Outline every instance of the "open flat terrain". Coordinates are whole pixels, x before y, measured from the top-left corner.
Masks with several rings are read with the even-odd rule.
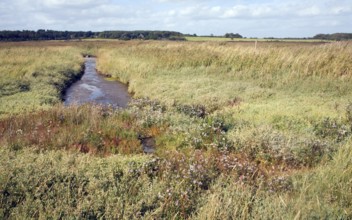
[[[61,41],[0,43],[0,218],[54,218],[161,219],[312,219],[352,219],[352,44],[348,42],[258,42],[256,48],[253,42],[222,42],[214,41],[194,42],[190,39],[184,42],[158,41]],[[126,109],[87,105],[64,107],[61,102],[65,89],[83,73],[83,55],[96,56],[98,71],[126,83],[134,99]],[[155,140],[155,154],[144,154],[141,146],[146,137]]]
[[[256,42],[254,41],[261,42],[287,42],[306,43],[311,42],[315,43],[322,42],[333,42],[328,40],[312,39],[284,39],[272,38],[274,39],[266,38],[233,38],[221,37],[213,36],[215,37],[207,36],[187,36],[186,39],[187,41],[191,41],[195,42],[199,41],[200,42],[218,41],[237,42]]]

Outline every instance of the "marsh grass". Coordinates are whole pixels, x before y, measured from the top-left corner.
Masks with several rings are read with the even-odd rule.
[[[237,97],[242,98],[249,102],[256,99],[262,100],[277,95],[303,94],[318,95],[317,93],[323,93],[323,95],[346,96],[350,94],[349,85],[351,78],[350,68],[351,46],[347,43],[336,43],[317,46],[305,46],[299,45],[288,47],[281,47],[265,46],[256,50],[247,46],[225,45],[206,43],[172,43],[168,43],[129,44],[121,45],[113,50],[109,49],[99,49],[98,69],[122,80],[129,83],[130,89],[138,97],[147,94],[151,97],[167,102],[172,100],[190,104],[205,104],[209,106],[221,106]]]
[[[343,219],[350,219],[352,214],[351,203],[351,174],[351,144],[349,142],[336,153],[333,160],[313,170],[294,175],[288,179],[284,176],[275,179],[271,184],[275,185],[278,181],[286,189],[279,193],[269,190],[265,190],[241,184],[228,178],[220,178],[210,191],[206,196],[196,215],[196,219],[310,219],[314,218]],[[282,184],[288,181],[292,183],[288,184]],[[287,188],[288,186],[293,188]]]
[[[351,95],[351,45],[345,42],[319,45],[298,43],[286,44],[260,43],[256,50],[249,44],[180,42],[118,41],[90,42],[49,42],[1,44],[2,57],[8,55],[13,58],[1,60],[1,106],[3,113],[0,123],[0,218],[91,218],[134,219],[297,219],[322,218],[351,219],[351,136],[352,132]],[[98,70],[128,83],[134,99],[126,109],[87,105],[65,107],[57,103],[63,87],[81,71],[82,55],[96,55],[98,59]],[[155,155],[143,155],[141,139],[152,137],[155,141]],[[55,101],[42,104],[48,97]]]
[[[350,192],[351,166],[351,141],[348,137],[330,157],[309,164],[303,163],[297,167],[297,163],[307,157],[308,161],[312,161],[319,149],[307,145],[305,153],[288,161],[270,159],[269,157],[277,158],[280,154],[274,147],[288,150],[284,143],[280,143],[277,134],[269,135],[263,131],[262,137],[254,134],[248,138],[240,151],[233,149],[226,150],[211,137],[229,129],[229,124],[224,123],[224,119],[211,117],[202,119],[170,112],[157,103],[140,101],[128,110],[116,110],[94,106],[86,106],[65,108],[58,106],[46,111],[1,120],[0,126],[1,138],[1,167],[3,171],[0,175],[1,218],[68,218],[72,217],[87,218],[176,218],[186,219],[261,218],[277,219],[298,217],[302,219],[309,218],[350,218],[352,212],[350,203],[352,196]],[[141,146],[137,135],[150,135],[155,124],[159,125],[168,124],[167,128],[153,134],[157,141],[157,152],[154,156],[140,154]],[[181,142],[174,141],[183,133],[180,129],[187,130],[193,138],[200,131],[199,139],[204,143],[199,145],[191,140],[184,146],[186,138],[181,138]],[[188,126],[181,123],[182,120],[192,121]],[[166,147],[181,144],[176,150]],[[244,149],[257,151],[253,154],[246,153]],[[32,133],[36,135],[37,139],[31,138]],[[211,125],[209,130],[203,129]],[[330,155],[327,151],[322,155]],[[50,135],[46,134],[50,128]]]
[[[62,94],[68,85],[82,74],[82,68],[83,60],[80,54],[80,51],[75,48],[69,47],[46,47],[42,48],[36,47],[7,47],[3,45],[0,49],[0,103],[0,115],[22,112],[28,110],[36,110],[39,106],[42,108],[47,108],[57,103],[61,102]]]
[[[195,106],[203,105],[208,113],[218,111],[224,114],[233,115],[231,121],[238,120],[248,122],[253,126],[272,126],[277,129],[296,133],[305,134],[312,131],[316,123],[327,118],[339,120],[342,116],[351,96],[350,86],[351,82],[351,43],[343,42],[319,45],[294,44],[286,47],[264,44],[256,49],[243,45],[237,45],[213,43],[171,42],[128,42],[113,49],[104,47],[98,50],[98,69],[103,72],[108,73],[124,82],[129,84],[129,90],[136,97],[148,97],[156,99],[169,106],[188,105]]]

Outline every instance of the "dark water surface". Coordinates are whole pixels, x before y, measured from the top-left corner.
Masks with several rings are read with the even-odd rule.
[[[118,107],[126,107],[131,97],[129,93],[126,85],[120,82],[116,81],[109,81],[104,78],[104,76],[98,74],[96,70],[96,58],[85,58],[85,70],[84,74],[80,80],[75,83],[68,89],[66,91],[64,98],[64,105],[79,104],[90,103],[106,105],[112,105]]]

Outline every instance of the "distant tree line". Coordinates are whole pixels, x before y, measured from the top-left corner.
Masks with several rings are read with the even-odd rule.
[[[129,40],[133,39],[156,40],[160,40],[164,39],[169,40],[185,40],[182,33],[169,31],[105,31],[101,32],[83,31],[63,31],[45,30],[41,29],[36,31],[25,30],[21,31],[0,31],[0,41],[18,41],[41,40],[66,40],[88,38],[99,38],[114,39]]]
[[[156,40],[168,39],[171,40],[184,40],[183,34],[178,32],[166,31],[106,31],[98,33],[98,38],[117,39],[127,40],[134,39]]]
[[[95,38],[111,39],[130,40],[134,39],[153,40],[185,40],[185,36],[198,36],[195,34],[192,35],[188,34],[183,34],[179,32],[169,31],[104,31],[100,32],[84,31],[60,31],[40,29],[36,31],[27,30],[17,31],[0,31],[0,41],[18,41],[41,40],[70,40],[74,39]],[[335,33],[333,34],[318,34],[313,37],[308,39],[335,40],[339,41],[342,40],[352,40],[352,33]],[[230,38],[243,38],[243,36],[237,33],[227,33],[221,37]],[[265,39],[275,39],[277,38],[272,37],[271,37]],[[209,36],[214,37],[214,35],[212,34]],[[296,39],[302,39],[301,37]],[[290,38],[284,38],[287,39],[292,39]]]
[[[335,40],[339,41],[344,40],[351,40],[352,38],[352,33],[335,33],[333,34],[318,34],[313,37],[313,39],[331,40]]]
[[[223,36],[226,38],[232,38],[230,39],[236,38],[242,38],[244,37],[237,33],[236,34],[232,33],[227,33]]]
[[[80,31],[63,31],[45,30],[41,29],[37,31],[22,30],[24,31],[0,31],[0,41],[17,41],[38,40],[67,40],[71,39],[88,38],[92,38],[96,36],[96,33],[90,31],[86,32]]]

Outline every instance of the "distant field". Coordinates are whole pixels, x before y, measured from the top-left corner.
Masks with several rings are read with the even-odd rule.
[[[324,40],[306,39],[268,39],[258,38],[260,39],[252,38],[236,38],[230,39],[232,38],[218,37],[187,37],[185,38],[189,41],[223,41],[246,42],[250,42],[254,41],[263,42],[331,42],[333,41]]]
[[[111,42],[118,41],[122,41],[118,39],[114,39],[100,38],[86,38],[81,40],[82,41],[94,42],[98,41],[109,42],[109,41]]]
[[[259,41],[256,49],[253,41],[224,42],[213,39],[210,43],[205,38],[202,42],[142,41],[61,41],[0,43],[0,219],[16,218],[91,219],[252,219],[352,219],[352,212],[352,48],[352,42],[317,42],[305,41],[293,42]],[[129,85],[129,90],[135,98],[127,109],[120,109],[90,105],[66,107],[60,104],[60,95],[68,84],[81,73],[82,55],[97,55],[97,69]],[[155,140],[155,155],[145,155],[140,145],[146,137]]]

